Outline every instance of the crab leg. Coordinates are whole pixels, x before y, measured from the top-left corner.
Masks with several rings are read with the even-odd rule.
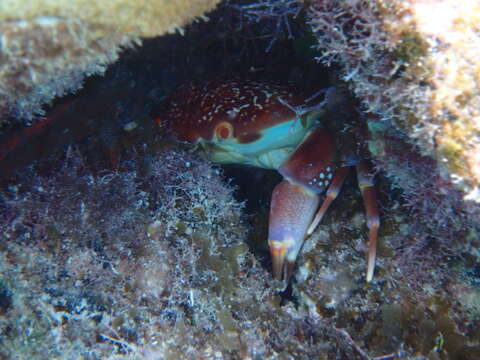
[[[336,171],[333,177],[332,182],[327,191],[326,196],[323,202],[314,219],[310,225],[307,231],[307,235],[311,235],[314,231],[322,219],[324,215],[333,201],[338,195],[349,170],[349,167],[343,167]]]
[[[358,182],[358,185],[362,193],[367,217],[367,225],[369,229],[369,248],[368,253],[367,274],[366,279],[369,283],[373,278],[375,266],[378,230],[380,225],[378,205],[376,199],[376,191],[373,180],[373,176],[368,165],[364,160],[356,165]]]

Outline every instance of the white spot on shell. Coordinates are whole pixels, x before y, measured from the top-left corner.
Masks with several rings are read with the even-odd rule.
[[[123,129],[128,132],[133,131],[136,127],[137,129],[138,124],[135,121],[131,121],[124,125]]]

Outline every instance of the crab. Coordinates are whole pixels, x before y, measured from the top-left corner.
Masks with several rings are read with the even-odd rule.
[[[373,278],[375,266],[377,237],[380,221],[373,176],[367,162],[358,155],[358,143],[346,129],[351,128],[356,114],[342,88],[332,87],[312,93],[298,90],[293,84],[281,84],[245,79],[224,80],[218,79],[206,83],[184,85],[167,100],[162,109],[153,114],[157,124],[169,127],[178,140],[192,145],[206,158],[219,164],[240,164],[277,170],[284,178],[273,190],[270,209],[268,239],[274,278],[287,281],[291,278],[296,260],[306,238],[312,234],[331,204],[338,194],[351,166],[356,166],[358,183],[364,200],[369,237],[369,242],[366,281],[370,282]],[[327,123],[338,129],[333,136]],[[320,206],[320,198],[325,192],[325,198]]]

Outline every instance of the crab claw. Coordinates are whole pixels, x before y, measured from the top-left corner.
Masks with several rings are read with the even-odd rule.
[[[282,277],[288,282],[293,270],[297,256],[301,248],[308,228],[319,204],[319,196],[315,193],[303,186],[299,185],[295,185],[286,180],[284,180],[277,185],[273,191],[270,212],[268,241],[272,260],[273,274],[275,279],[282,280]]]

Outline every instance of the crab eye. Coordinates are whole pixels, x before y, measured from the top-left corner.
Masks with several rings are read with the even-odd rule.
[[[215,129],[215,134],[217,138],[222,139],[228,139],[232,137],[233,137],[233,127],[230,123],[226,122],[221,122],[223,123],[218,124]]]

